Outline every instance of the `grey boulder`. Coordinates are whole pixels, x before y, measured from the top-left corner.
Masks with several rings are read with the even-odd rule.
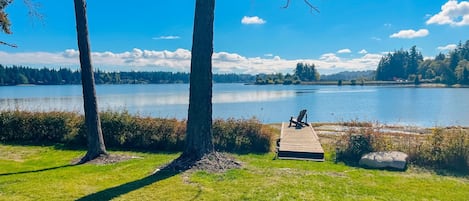
[[[406,168],[408,155],[402,152],[394,151],[389,151],[385,152],[373,152],[366,154],[362,156],[359,162],[359,165],[363,167],[370,168],[382,169],[387,168],[401,170],[405,170]]]

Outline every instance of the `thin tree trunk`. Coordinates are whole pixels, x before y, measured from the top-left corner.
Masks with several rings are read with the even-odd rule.
[[[103,154],[107,156],[103,138],[98,110],[97,101],[93,71],[91,60],[87,21],[86,12],[86,4],[85,0],[74,0],[75,6],[77,37],[80,58],[81,74],[83,93],[85,120],[85,124],[87,133],[88,145],[88,150],[86,155],[82,158],[81,162],[85,162],[93,159]]]
[[[188,117],[187,125],[186,144],[182,157],[188,157],[197,160],[206,154],[214,151],[212,140],[212,65],[213,43],[213,26],[214,18],[215,0],[196,0],[193,36],[190,82],[190,91]]]

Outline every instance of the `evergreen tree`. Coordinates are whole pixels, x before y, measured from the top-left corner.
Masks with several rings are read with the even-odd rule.
[[[407,76],[414,75],[416,75],[418,71],[419,63],[421,63],[423,61],[423,57],[421,53],[416,50],[416,46],[412,46],[409,53],[409,60],[407,65],[406,72]]]
[[[7,6],[13,2],[13,0],[0,0],[0,28],[2,32],[6,34],[10,34],[12,33],[10,29],[11,25],[10,21],[8,17],[8,14],[6,14],[5,9]],[[13,45],[12,45],[2,41],[0,41],[0,44],[15,47],[17,46]]]
[[[446,57],[443,53],[439,53],[435,58],[435,60],[440,61],[444,61]]]
[[[467,40],[461,50],[461,58],[469,61],[469,40]]]
[[[205,155],[214,152],[214,147],[212,141],[212,65],[213,43],[213,28],[215,4],[215,0],[196,0],[193,37],[191,67],[190,86],[189,105],[187,127],[187,131],[185,140],[186,144],[184,150],[178,161],[196,161],[200,159]]]
[[[415,45],[410,50],[410,52],[401,49],[393,53],[389,53],[381,58],[376,71],[376,80],[384,80],[388,81],[400,79],[407,79],[411,75],[415,76],[419,71],[419,64],[423,62],[423,57],[419,51],[418,52]]]
[[[463,78],[461,83],[467,85],[469,84],[469,68],[467,65],[463,70],[462,76]]]
[[[449,68],[453,71],[455,70],[460,60],[460,54],[459,49],[456,49],[456,50],[450,53],[449,62]]]
[[[469,61],[468,61],[464,59],[459,62],[457,67],[456,68],[455,72],[456,78],[458,83],[463,84],[467,84],[468,79],[467,77],[468,75]]]
[[[296,67],[294,71],[294,75],[298,77],[301,81],[318,81],[320,78],[320,76],[317,70],[316,69],[315,64],[297,63]]]
[[[105,147],[101,126],[100,116],[99,116],[93,69],[91,61],[91,54],[88,30],[88,27],[86,11],[86,4],[85,0],[74,0],[78,46],[79,52],[82,82],[85,118],[85,122],[88,142],[88,149],[86,155],[81,159],[80,164],[96,158],[102,155],[106,155],[108,154]]]

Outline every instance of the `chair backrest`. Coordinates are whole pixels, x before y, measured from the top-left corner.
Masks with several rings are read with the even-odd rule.
[[[306,109],[302,109],[304,110],[301,110],[297,118],[297,122],[302,122],[303,119],[306,114],[307,110]]]

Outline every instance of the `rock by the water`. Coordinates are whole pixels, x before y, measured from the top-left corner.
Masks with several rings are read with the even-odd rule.
[[[387,152],[374,152],[363,155],[360,160],[359,163],[360,166],[370,168],[376,168],[380,169],[385,168],[390,168],[400,170],[405,170],[406,168],[408,155],[402,152],[394,151],[389,151]]]

